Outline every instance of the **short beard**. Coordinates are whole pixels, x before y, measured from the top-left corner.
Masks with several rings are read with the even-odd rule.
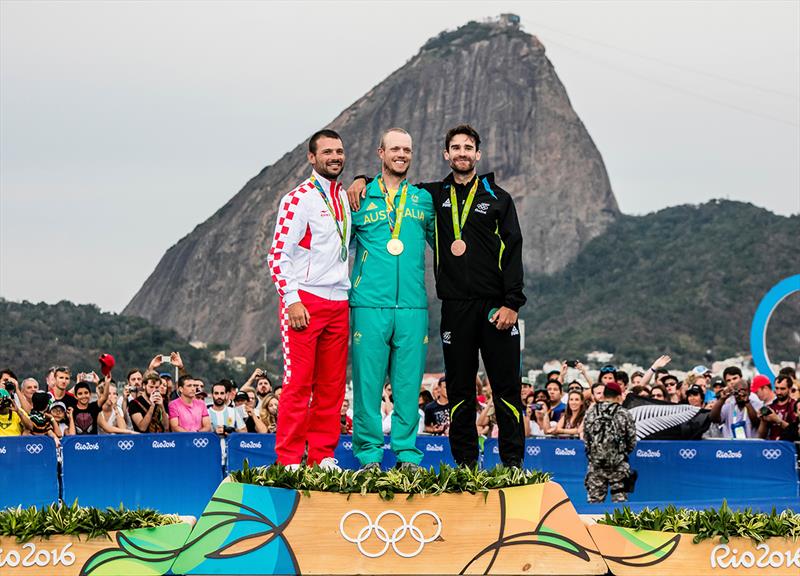
[[[213,402],[215,406],[223,406],[225,403],[225,399],[213,399]]]
[[[317,173],[328,180],[332,181],[336,181],[338,177],[341,173],[344,167],[343,163],[339,172],[339,173],[335,174],[328,172],[324,164],[320,165],[315,165],[314,168]]]
[[[461,170],[456,167],[455,160],[450,165],[451,169],[455,174],[466,175],[472,173],[475,169],[476,164],[474,162],[470,164],[469,168],[465,170]]]
[[[393,169],[391,166],[384,163],[383,166],[387,173],[393,176],[403,178],[407,175],[409,164],[406,164],[406,170],[402,172],[399,172]]]

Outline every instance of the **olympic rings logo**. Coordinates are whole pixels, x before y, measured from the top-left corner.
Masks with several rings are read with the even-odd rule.
[[[526,448],[527,455],[536,456],[540,454],[541,450],[540,446],[530,446]]]
[[[697,453],[696,449],[685,449],[685,448],[679,450],[679,454],[682,459],[694,459]]]
[[[342,443],[342,446],[345,450],[352,451],[352,442],[348,441],[346,441]]]
[[[766,449],[762,450],[762,454],[766,459],[770,460],[779,459],[782,455],[782,451],[779,447],[775,449]]]
[[[120,449],[124,451],[127,451],[132,449],[135,443],[131,440],[122,440],[117,442],[117,444]]]
[[[26,444],[26,449],[29,454],[38,454],[43,450],[43,446],[44,445],[36,443],[38,444]]]
[[[193,441],[194,446],[198,448],[204,448],[208,445],[208,441],[209,442],[207,438],[195,438]]]
[[[361,554],[369,558],[377,558],[383,556],[391,546],[395,553],[404,558],[411,558],[420,554],[426,543],[432,542],[438,538],[442,531],[442,522],[437,514],[429,510],[422,510],[414,514],[409,523],[401,513],[394,510],[387,510],[381,513],[373,523],[368,514],[360,510],[352,510],[341,517],[339,529],[342,536],[348,542],[357,544],[358,549]],[[434,521],[437,527],[433,536],[425,537],[420,529],[414,523],[419,517],[429,515]],[[345,532],[345,522],[352,516],[362,516],[368,524],[359,530],[358,534],[354,537]],[[389,534],[388,530],[380,525],[382,520],[388,516],[395,516],[403,523]],[[384,546],[377,552],[369,552],[361,545],[372,537],[373,533]],[[417,542],[417,548],[411,552],[404,552],[399,549],[398,545],[406,536],[410,535],[411,539]]]

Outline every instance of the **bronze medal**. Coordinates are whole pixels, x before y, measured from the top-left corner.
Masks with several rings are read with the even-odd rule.
[[[462,239],[458,239],[453,241],[451,245],[451,252],[454,256],[459,257],[463,255],[466,251],[467,247],[466,243]]]

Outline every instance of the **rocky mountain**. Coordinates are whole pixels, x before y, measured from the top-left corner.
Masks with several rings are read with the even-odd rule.
[[[415,157],[410,176],[413,182],[443,178],[449,170],[441,155],[446,129],[466,121],[482,134],[481,172],[495,171],[498,182],[514,196],[525,237],[524,261],[527,272],[551,274],[564,268],[589,241],[601,233],[620,215],[600,153],[570,103],[566,92],[537,37],[523,32],[510,14],[491,22],[472,22],[429,40],[411,60],[345,110],[328,125],[342,134],[348,158],[344,181],[348,183],[352,174],[379,170],[374,151],[381,131],[392,126],[405,127],[414,137]],[[306,142],[302,142],[275,163],[260,172],[222,208],[167,251],[149,278],[123,312],[144,317],[159,325],[172,327],[187,338],[228,343],[233,353],[253,356],[266,343],[272,361],[280,361],[277,297],[265,264],[279,199],[307,176]],[[438,324],[438,313],[430,318],[433,328]],[[428,364],[438,366],[435,354]]]

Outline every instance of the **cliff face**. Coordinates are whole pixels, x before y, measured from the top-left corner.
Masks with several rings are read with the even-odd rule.
[[[410,175],[412,182],[442,178],[450,171],[442,156],[446,129],[463,122],[473,124],[482,136],[480,172],[495,171],[498,183],[514,196],[524,235],[524,264],[527,272],[553,273],[564,268],[587,242],[604,231],[619,213],[601,157],[587,131],[570,104],[568,97],[539,40],[513,26],[497,23],[470,23],[455,31],[443,33],[426,43],[418,54],[328,124],[343,136],[348,161],[343,183],[359,172],[374,173],[380,169],[375,153],[379,134],[391,125],[406,128],[414,138],[414,159]],[[227,343],[236,354],[255,355],[266,341],[270,358],[280,366],[279,327],[277,321],[277,295],[266,268],[266,257],[273,231],[278,200],[309,174],[304,141],[255,177],[220,210],[169,249],[123,313],[142,316],[160,325],[173,327],[189,338]],[[438,345],[432,345],[429,366],[438,368],[441,355]],[[438,306],[431,307],[432,335],[438,323]]]

